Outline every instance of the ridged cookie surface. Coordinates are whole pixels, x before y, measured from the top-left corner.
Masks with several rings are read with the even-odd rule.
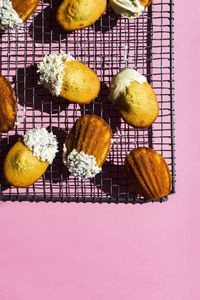
[[[162,156],[154,150],[149,148],[144,147],[140,147],[133,150],[127,156],[125,160],[125,170],[128,177],[129,182],[135,191],[146,199],[149,200],[157,199],[166,196],[170,193],[171,185],[171,177],[168,165]]]
[[[0,75],[0,132],[5,133],[14,128],[16,117],[16,100],[14,92],[9,82],[4,76]]]
[[[96,158],[97,164],[100,168],[102,166],[106,159],[110,149],[112,133],[110,126],[101,118],[95,115],[84,115],[77,120],[66,139],[66,144],[67,152],[70,153],[74,148],[79,152],[83,151],[86,155],[92,155]]]
[[[26,21],[35,11],[39,4],[40,0],[12,0],[12,5],[15,10],[19,16],[22,21]]]

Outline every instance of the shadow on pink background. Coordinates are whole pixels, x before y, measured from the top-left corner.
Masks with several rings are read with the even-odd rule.
[[[199,177],[200,164],[199,155],[199,107],[199,62],[200,44],[199,40],[200,32],[199,17],[200,9],[196,1],[192,0],[188,11],[188,2],[176,1],[175,10],[175,39],[176,125],[176,166],[177,174],[176,195],[171,196],[168,202],[161,204],[136,205],[62,204],[0,203],[0,300],[7,300],[106,300],[179,300],[200,299],[199,280],[200,276],[199,251],[200,240],[199,229],[200,224]]]

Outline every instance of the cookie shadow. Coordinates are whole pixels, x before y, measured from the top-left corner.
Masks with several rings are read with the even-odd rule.
[[[104,34],[105,33],[112,30],[115,26],[116,27],[118,21],[120,17],[119,15],[115,14],[113,10],[109,7],[107,7],[107,9],[105,13],[93,24],[92,28],[96,33],[100,32]]]
[[[62,28],[56,20],[57,10],[62,1],[56,0],[51,2],[50,5],[44,9],[34,18],[34,22],[30,25],[29,30],[29,34],[33,40],[37,43],[43,43],[56,42],[69,38],[70,34],[74,34],[77,30],[71,31],[67,31]],[[79,30],[81,32],[90,28],[96,33],[100,32],[104,34],[109,31],[116,26],[119,18],[109,6],[105,13],[94,23],[90,26]],[[45,3],[49,3],[49,1],[45,1]]]
[[[65,142],[67,134],[68,129],[64,130],[60,128],[50,126],[46,128],[48,131],[52,131],[55,136],[56,134],[56,136],[58,143],[58,151],[52,165],[50,165],[44,175],[44,179],[49,181],[51,184],[62,183],[63,181],[67,181],[69,176],[69,173],[66,167],[63,162],[63,156],[62,158],[63,152],[63,145]]]
[[[128,203],[137,203],[141,202],[137,200],[137,194],[133,191],[132,187],[128,184],[127,178],[124,170],[124,166],[122,165],[118,165],[111,163],[113,162],[106,161],[103,166],[102,168],[102,172],[97,175],[96,176],[92,181],[95,186],[99,189],[99,196],[100,196],[102,192],[107,195],[105,199],[105,195],[104,195],[103,200],[104,202],[107,198],[107,202],[112,202],[110,201],[117,203],[123,202]]]
[[[102,172],[97,175],[92,181],[94,185],[98,188],[99,194],[100,202],[114,203],[119,204],[117,203],[122,203],[129,204],[127,203],[136,204],[146,204],[152,202],[163,202],[167,200],[165,198],[154,200],[146,200],[135,192],[128,182],[127,176],[125,172],[124,165],[117,165],[110,161],[106,161],[102,168]],[[102,191],[106,195],[102,196]]]
[[[62,111],[66,109],[70,103],[66,101],[59,97],[52,96],[47,89],[42,86],[38,84],[39,76],[37,72],[37,65],[32,65],[25,68],[19,68],[16,74],[13,78],[13,82],[15,82],[15,92],[18,99],[20,105],[24,107],[29,108],[34,111],[39,110],[42,114],[44,113],[53,114],[57,114]]]
[[[57,10],[62,1],[56,0],[55,0],[51,2],[49,6],[44,9],[34,18],[34,22],[30,25],[29,30],[29,34],[34,41],[34,42],[38,43],[42,43],[58,42],[66,38],[67,39],[71,32],[69,32],[65,30],[60,26],[56,20],[56,16]],[[45,1],[48,2],[49,4],[49,1]]]
[[[116,110],[112,104],[109,99],[109,88],[103,81],[101,84],[101,88],[99,96],[89,104],[80,106],[81,111],[81,115],[90,114],[95,114],[103,118],[110,126],[113,133],[114,134],[120,130],[121,122],[121,117],[117,110]]]

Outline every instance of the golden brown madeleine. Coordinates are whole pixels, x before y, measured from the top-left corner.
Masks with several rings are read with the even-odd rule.
[[[126,123],[136,128],[146,128],[150,126],[156,119],[159,112],[159,108],[156,96],[153,90],[147,81],[146,78],[133,69],[124,69],[116,75],[113,78],[110,84],[110,99],[117,109]]]
[[[61,97],[71,102],[75,102],[81,104],[87,104],[89,103],[98,96],[100,89],[100,82],[98,76],[89,68],[85,65],[77,61],[73,61],[69,62],[66,62],[64,69],[64,73],[63,80],[62,90],[60,94]]]
[[[14,128],[15,124],[16,116],[16,100],[14,92],[9,82],[4,76],[0,75],[0,131],[1,133],[5,133]]]
[[[101,171],[101,167],[105,161],[108,155],[110,149],[112,133],[110,126],[101,118],[95,115],[84,115],[78,119],[69,133],[66,139],[65,145],[65,149],[63,158],[65,163],[70,171],[76,176],[83,178],[91,178]]]
[[[19,16],[22,21],[24,22],[29,18],[30,18],[33,13],[34,13],[37,8],[39,4],[40,0],[12,0],[12,5],[15,10]]]
[[[66,142],[66,147],[69,154],[74,148],[79,152],[83,151],[86,154],[95,156],[98,166],[101,167],[105,161],[109,152],[110,147],[111,143],[112,131],[110,127],[105,120],[98,116],[94,115],[84,115],[77,120],[72,129],[67,137]]]
[[[49,162],[41,162],[37,157],[33,156],[33,152],[26,147],[21,141],[18,141],[10,150],[7,155],[4,164],[4,176],[8,183],[14,186],[19,187],[27,187],[31,185],[39,179],[43,174],[46,170],[49,165]]]
[[[126,18],[130,19],[139,17],[144,10],[152,3],[152,0],[110,0],[110,4],[113,10],[118,14]]]
[[[71,55],[62,53],[46,55],[43,59],[38,66],[38,71],[40,74],[40,78],[39,83],[47,88],[52,95],[60,96],[65,99],[71,102],[75,102],[81,104],[87,104],[91,102],[95,98],[96,98],[100,90],[100,82],[98,76],[89,68],[85,65],[75,60]]]
[[[105,12],[107,4],[107,0],[64,0],[59,7],[57,13],[57,21],[61,26],[64,30],[70,31],[80,29],[91,25]]]
[[[46,170],[48,166],[52,163],[54,158],[57,151],[57,142],[55,137],[52,133],[48,133],[45,128],[40,128],[27,131],[23,139],[17,142],[12,146],[7,155],[4,162],[4,175],[7,182],[14,186],[19,187],[27,187],[31,185],[39,179],[43,174]]]
[[[3,0],[2,2],[1,0],[0,11],[0,28],[3,30],[7,30],[14,29],[22,25],[23,21],[25,21],[33,14],[39,3],[39,0]]]
[[[147,200],[151,200],[160,198],[166,196],[170,193],[171,187],[171,176],[168,165],[162,156],[154,150],[149,148],[144,147],[140,147],[133,150],[128,154],[126,158],[124,163],[127,176],[130,184],[136,192],[142,196]]]

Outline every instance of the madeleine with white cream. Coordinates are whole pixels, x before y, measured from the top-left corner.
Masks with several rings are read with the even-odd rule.
[[[44,85],[49,91],[52,95],[59,96],[71,102],[75,102],[81,104],[87,104],[91,102],[95,98],[96,98],[100,90],[100,83],[99,79],[95,73],[88,67],[82,63],[75,60],[71,55],[62,53],[46,55],[38,65],[38,72],[40,76],[39,80],[39,84]]]
[[[156,96],[153,90],[147,81],[145,77],[133,69],[128,68],[123,70],[114,76],[111,81],[110,86],[110,94],[109,96],[110,100],[115,106],[126,123],[136,128],[146,128],[150,126],[156,119],[158,115],[159,108]]]
[[[153,0],[110,0],[110,4],[113,10],[118,14],[124,17],[129,19],[138,18],[147,7],[151,4]]]
[[[110,126],[101,118],[95,115],[84,115],[77,120],[73,127],[70,131],[67,137],[64,145],[63,154],[63,161],[70,173],[71,173],[76,177],[80,179],[87,179],[95,177],[100,171],[101,173],[101,168],[107,157],[110,149],[112,133]]]
[[[14,186],[19,187],[27,187],[31,185],[39,179],[44,173],[48,167],[53,161],[58,150],[58,146],[56,138],[51,131],[50,133],[44,128],[35,128],[27,131],[23,138],[14,144],[9,151],[5,159],[4,164],[4,176],[8,183]]]

